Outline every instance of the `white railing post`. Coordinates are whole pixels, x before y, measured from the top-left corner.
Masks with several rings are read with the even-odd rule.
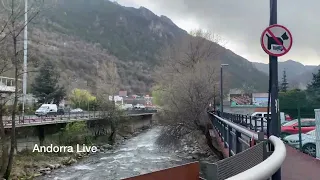
[[[316,129],[315,134],[316,132],[316,158],[319,159],[320,159],[320,109],[315,109],[314,112],[315,110],[315,115]]]

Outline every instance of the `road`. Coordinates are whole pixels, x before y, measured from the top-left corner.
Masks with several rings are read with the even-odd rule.
[[[59,123],[76,121],[83,120],[94,120],[102,117],[107,115],[105,114],[108,112],[98,111],[93,111],[89,112],[90,111],[86,112],[72,113],[69,114],[53,116],[53,115],[45,117],[45,116],[40,117],[33,115],[28,115],[24,116],[24,118],[21,116],[16,116],[15,120],[16,124],[17,127],[26,126],[31,126],[43,124],[54,124]],[[145,114],[152,114],[157,112],[153,110],[132,110],[130,111],[126,111],[127,116],[133,116],[137,115],[137,116]],[[3,117],[4,125],[7,129],[11,127],[12,118],[9,116],[5,116]]]

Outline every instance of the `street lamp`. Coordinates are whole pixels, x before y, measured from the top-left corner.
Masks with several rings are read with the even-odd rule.
[[[25,0],[25,12],[24,31],[24,55],[23,72],[23,97],[22,112],[24,118],[25,108],[26,99],[27,87],[27,50],[28,42],[27,33],[28,15],[28,0]]]
[[[220,74],[221,72],[220,77],[220,116],[223,117],[223,67],[228,66],[230,65],[228,64],[221,64],[221,69]]]

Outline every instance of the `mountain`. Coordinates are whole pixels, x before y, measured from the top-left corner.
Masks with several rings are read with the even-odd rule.
[[[299,75],[295,76],[295,77],[291,82],[294,86],[299,88],[301,89],[305,89],[308,84],[312,81],[313,75],[311,74],[315,74],[318,73],[319,69],[320,69],[320,65],[316,67],[311,70],[305,72]]]
[[[113,2],[106,0],[58,0],[58,4],[54,7],[41,13],[34,23],[29,26],[30,48],[29,52],[35,53],[40,60],[49,60],[53,61],[58,65],[61,76],[61,83],[71,89],[76,87],[81,88],[90,89],[97,78],[97,71],[104,73],[109,72],[112,65],[108,64],[111,60],[116,62],[116,72],[121,80],[121,88],[133,93],[144,93],[149,91],[153,84],[152,74],[155,67],[161,63],[162,50],[165,46],[190,35],[176,25],[167,16],[158,16],[146,8],[142,7],[139,8],[125,7]],[[223,50],[217,58],[212,61],[217,61],[217,64],[226,63],[230,64],[225,72],[230,80],[229,84],[230,88],[242,88],[244,84],[255,89],[256,91],[263,92],[267,90],[268,80],[267,75],[257,70],[253,64],[247,60],[227,49],[223,48]],[[30,84],[34,76],[30,74],[31,77]]]
[[[311,81],[312,77],[312,73],[316,71],[317,67],[318,66],[304,65],[299,62],[292,60],[286,60],[288,61],[280,62],[278,64],[278,78],[280,83],[282,81],[283,73],[284,69],[286,71],[287,79],[291,87],[298,87],[302,88],[305,87],[308,82]],[[269,74],[269,64],[254,62],[255,67],[262,72]]]

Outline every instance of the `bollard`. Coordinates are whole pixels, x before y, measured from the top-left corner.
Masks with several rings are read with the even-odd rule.
[[[315,114],[316,128],[316,132],[315,130],[316,136],[316,158],[319,159],[320,159],[320,109],[315,109],[314,112],[315,110]]]

